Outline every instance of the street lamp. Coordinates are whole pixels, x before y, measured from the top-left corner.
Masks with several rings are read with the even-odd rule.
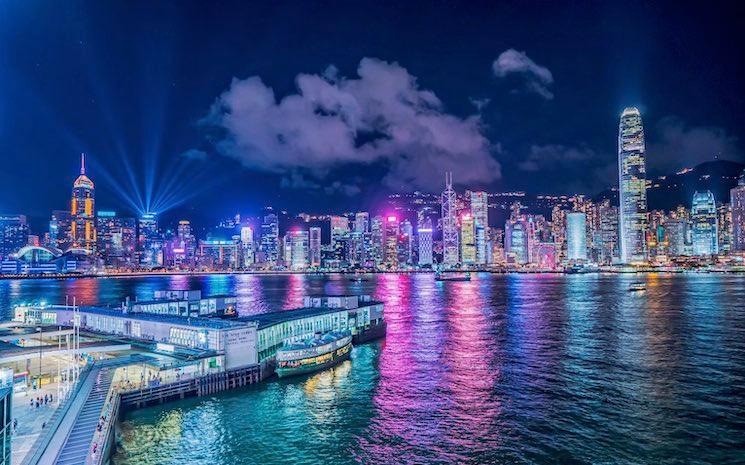
[[[41,388],[42,363],[42,352],[43,348],[42,341],[42,330],[43,332],[42,326],[40,326],[36,328],[39,333],[39,347],[40,349],[39,354],[40,352],[39,359],[39,372],[38,377],[37,390]]]

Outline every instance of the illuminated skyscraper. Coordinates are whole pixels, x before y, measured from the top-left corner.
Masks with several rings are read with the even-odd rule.
[[[470,265],[476,263],[475,225],[475,219],[473,215],[468,213],[461,216],[461,234],[460,238],[461,252],[461,263],[465,265]]]
[[[445,174],[445,180],[446,188],[442,195],[442,206],[441,210],[442,214],[443,246],[443,264],[447,267],[455,266],[459,261],[458,232],[456,213],[456,195],[452,185],[452,173],[450,172]]]
[[[567,245],[567,259],[570,261],[587,261],[586,218],[585,213],[579,212],[571,212],[566,215],[566,219],[567,229],[566,233]]]
[[[470,192],[470,207],[474,222],[475,245],[476,251],[476,263],[481,264],[486,264],[487,260],[486,232],[488,229],[488,196],[486,192]]]
[[[271,266],[274,266],[278,264],[279,256],[279,233],[278,218],[276,214],[270,213],[264,217],[261,227],[261,250],[265,255],[267,263]]]
[[[384,260],[385,266],[389,269],[398,269],[398,244],[399,226],[398,219],[394,216],[389,216],[386,221],[384,232]]]
[[[162,252],[162,242],[158,231],[157,214],[155,213],[147,212],[142,214],[138,221],[138,228],[137,253],[139,257],[139,263],[146,267],[150,267],[162,265],[163,261]]]
[[[696,192],[693,197],[691,213],[692,227],[693,254],[699,256],[717,255],[718,253],[717,211],[714,197],[711,191],[707,191],[702,193]]]
[[[311,267],[319,267],[321,264],[321,227],[311,227],[309,234],[309,261]]]
[[[624,109],[620,119],[618,144],[619,196],[620,257],[622,263],[644,262],[647,258],[646,233],[647,223],[646,174],[645,161],[645,145],[643,125],[639,110],[633,107]]]
[[[385,228],[383,216],[374,216],[371,221],[371,261],[378,267],[382,266],[384,259],[384,248]]]
[[[331,240],[332,244],[337,241],[341,239],[347,235],[349,231],[349,219],[344,216],[331,216],[330,218]]]
[[[417,233],[418,241],[418,266],[431,266],[433,262],[433,255],[432,251],[433,247],[433,239],[431,223],[425,222],[425,226],[419,228]]]
[[[96,218],[97,246],[97,253],[103,259],[106,266],[117,268],[130,268],[135,266],[136,230],[135,218],[125,218],[117,216],[115,212],[109,211],[98,211]]]
[[[300,271],[306,269],[308,266],[309,236],[308,231],[302,230],[292,230],[287,233],[285,241],[285,261],[288,268],[293,271]]]
[[[255,261],[255,246],[253,228],[249,226],[243,226],[240,231],[240,237],[242,253],[242,263],[244,268],[252,266]]]
[[[732,241],[731,250],[734,252],[745,252],[745,169],[743,173],[739,176],[738,185],[730,190],[732,220]]]
[[[95,251],[96,241],[96,237],[94,204],[95,192],[93,182],[86,176],[85,165],[85,155],[81,153],[81,165],[80,174],[73,185],[71,204],[71,231],[72,247],[84,249],[91,253]]]
[[[4,258],[16,252],[27,244],[29,240],[29,229],[25,215],[0,215],[0,258]]]

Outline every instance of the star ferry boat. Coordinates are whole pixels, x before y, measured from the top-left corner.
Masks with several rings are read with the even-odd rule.
[[[317,334],[313,337],[301,342],[290,344],[278,350],[276,356],[276,372],[280,378],[285,377],[310,373],[328,368],[348,359],[351,353],[352,345],[352,335],[347,332],[328,332],[324,334]]]

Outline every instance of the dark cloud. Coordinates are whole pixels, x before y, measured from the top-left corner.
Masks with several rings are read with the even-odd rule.
[[[647,146],[647,165],[651,168],[662,173],[676,171],[684,167],[692,167],[700,163],[718,158],[739,161],[743,161],[743,152],[739,149],[737,138],[729,134],[723,128],[704,126],[691,127],[678,118],[673,116],[664,118],[645,133],[647,141],[651,141]]]
[[[551,144],[547,145],[532,145],[526,159],[518,164],[519,169],[526,171],[539,171],[547,168],[554,169],[568,163],[597,159],[597,155],[595,151],[585,146],[574,147],[557,144]]]
[[[480,117],[476,115],[463,118],[447,113],[439,99],[432,91],[420,88],[415,77],[400,65],[371,58],[363,58],[357,69],[358,78],[342,78],[335,67],[330,67],[322,74],[301,74],[296,77],[297,92],[280,99],[258,76],[233,80],[229,89],[218,98],[203,123],[224,130],[225,136],[215,143],[219,152],[236,159],[251,169],[281,173],[299,168],[321,180],[338,166],[384,163],[388,170],[381,181],[389,187],[434,190],[441,188],[443,171],[452,170],[460,183],[488,183],[501,177],[500,165],[491,154],[499,151],[499,144],[493,144],[483,135]]]
[[[553,94],[549,89],[554,80],[551,71],[546,67],[536,64],[533,60],[529,58],[525,52],[521,52],[514,49],[508,49],[500,54],[498,58],[493,62],[492,67],[495,76],[499,78],[503,78],[509,75],[518,75],[522,77],[528,90],[537,94],[548,100],[553,99]]]

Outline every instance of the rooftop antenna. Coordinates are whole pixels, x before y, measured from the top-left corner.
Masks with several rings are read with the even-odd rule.
[[[85,153],[81,153],[81,168],[80,173],[81,175],[85,175]]]

